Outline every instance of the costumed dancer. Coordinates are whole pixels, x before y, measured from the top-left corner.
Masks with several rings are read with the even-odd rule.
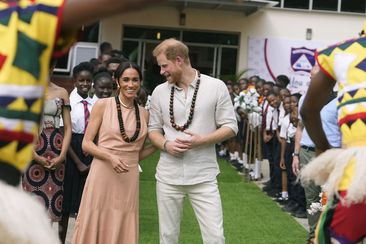
[[[40,121],[43,110],[44,98],[44,92],[48,83],[50,59],[57,54],[61,54],[55,43],[60,44],[60,48],[64,48],[73,41],[65,35],[63,36],[57,31],[61,23],[60,17],[64,11],[64,0],[45,0],[41,1],[0,1],[1,18],[0,25],[0,111],[0,193],[0,243],[59,243],[57,235],[51,226],[44,207],[35,198],[28,193],[20,191],[19,185],[22,174],[31,162],[33,150],[33,143],[40,130]]]
[[[321,70],[313,77],[301,111],[305,125],[316,146],[318,154],[324,151],[301,171],[301,181],[313,181],[317,184],[322,185],[326,183],[326,190],[329,201],[320,218],[316,232],[316,242],[321,243],[356,243],[362,240],[366,234],[366,161],[366,107],[364,103],[366,96],[366,37],[362,33],[361,37],[331,46],[317,53],[316,58]],[[327,140],[321,125],[319,112],[327,100],[327,96],[336,84],[338,87],[338,121],[342,135],[342,149],[332,149]]]

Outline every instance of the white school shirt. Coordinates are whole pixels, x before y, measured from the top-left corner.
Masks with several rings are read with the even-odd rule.
[[[77,93],[77,89],[75,87],[72,92],[70,94],[70,103],[71,109],[70,113],[71,119],[72,129],[72,133],[83,134],[84,134],[85,129],[84,110],[84,106],[82,103],[83,99],[84,100],[88,102],[88,106],[89,112],[91,112],[92,108],[96,101],[89,97],[89,96],[85,99],[84,99]],[[63,127],[63,121],[62,122],[61,120],[60,125],[62,124]]]
[[[282,101],[279,107],[279,113],[278,122],[278,126],[281,127],[281,125],[282,121],[285,116],[285,112],[286,113],[283,106],[283,102]]]
[[[282,122],[280,130],[280,137],[285,139],[287,143],[290,143],[290,138],[292,138],[294,137],[296,132],[296,128],[290,121],[290,114],[286,114],[282,120]]]

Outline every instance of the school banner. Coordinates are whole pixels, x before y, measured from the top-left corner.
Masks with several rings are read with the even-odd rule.
[[[317,49],[326,47],[333,43],[329,43],[320,41],[292,40],[273,38],[259,38],[249,37],[248,60],[249,75],[258,75],[267,81],[274,81],[278,75],[287,75],[290,79],[290,83],[288,87],[292,93],[299,92],[303,94],[306,92],[310,81],[310,72],[315,62],[314,54]]]

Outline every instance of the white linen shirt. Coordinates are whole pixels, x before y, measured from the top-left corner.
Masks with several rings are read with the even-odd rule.
[[[228,127],[236,133],[238,132],[237,122],[232,102],[226,86],[221,80],[201,74],[201,79],[195,106],[193,120],[187,131],[201,135],[205,135],[215,131],[218,128],[224,126]],[[183,158],[178,158],[162,151],[159,160],[155,177],[159,181],[167,184],[178,185],[192,185],[208,181],[215,180],[219,172],[214,144],[192,149],[184,153]],[[167,140],[173,141],[178,137],[183,137],[187,135],[182,132],[177,131],[171,126],[169,112],[169,103],[172,84],[166,82],[156,87],[152,95],[151,102],[149,125],[149,132],[154,131],[158,131],[164,135]],[[175,86],[174,99],[174,116],[176,124],[182,126],[187,120],[189,116],[192,99],[197,80],[197,73],[195,80],[189,85],[186,96],[182,88]]]

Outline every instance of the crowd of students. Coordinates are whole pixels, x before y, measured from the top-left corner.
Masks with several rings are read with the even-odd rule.
[[[260,170],[257,166],[263,159],[267,159],[269,163],[269,171],[270,177],[269,181],[265,183],[263,189],[267,194],[278,202],[284,205],[283,210],[290,212],[292,215],[301,218],[306,218],[306,204],[304,191],[301,185],[296,182],[296,176],[292,169],[292,164],[295,142],[295,135],[299,120],[298,105],[301,93],[292,93],[286,88],[289,83],[289,78],[283,75],[279,75],[275,82],[266,81],[257,76],[253,76],[248,79],[242,78],[238,82],[226,81],[227,87],[234,103],[235,98],[252,87],[255,89],[259,96],[259,105],[261,108],[261,125],[255,132],[260,138],[257,142],[249,140],[249,144],[257,144],[256,146],[248,147],[248,139],[249,135],[247,114],[240,107],[236,106],[237,115],[239,130],[237,137],[226,142],[221,145],[219,150],[218,155],[227,159],[240,174],[246,172],[252,180],[260,180],[263,176]],[[247,155],[255,155],[250,157]]]

